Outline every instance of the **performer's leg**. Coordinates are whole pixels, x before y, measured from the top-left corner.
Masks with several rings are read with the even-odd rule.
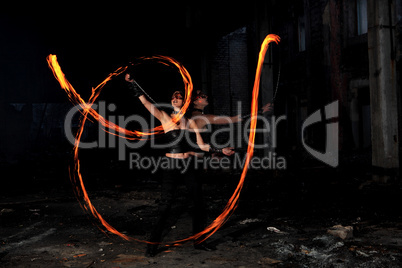
[[[202,178],[198,174],[195,169],[189,168],[186,172],[185,177],[186,185],[188,190],[188,194],[191,206],[191,211],[193,222],[193,234],[199,233],[205,228],[206,222],[206,213],[204,201],[202,191]],[[194,240],[195,248],[209,251],[213,249],[209,247],[204,243],[198,243]],[[201,238],[197,240],[202,240],[202,236]],[[190,167],[193,167],[191,163]]]
[[[193,219],[193,235],[203,230],[205,226],[206,222],[206,215],[205,208],[202,191],[202,184],[195,173],[192,174],[186,178],[188,193],[189,191],[189,197],[191,201],[190,203],[192,207],[191,206],[191,211]]]
[[[173,169],[163,170],[161,197],[158,210],[159,212],[159,217],[151,233],[149,241],[152,242],[159,243],[162,241],[163,235],[167,228],[169,222],[172,217],[172,212],[171,214],[172,207],[175,197],[177,185],[177,170]],[[149,256],[155,256],[157,253],[158,244],[148,244],[146,255]]]

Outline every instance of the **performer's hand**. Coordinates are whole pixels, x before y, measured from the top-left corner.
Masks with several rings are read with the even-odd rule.
[[[139,97],[143,95],[144,95],[143,91],[141,90],[136,82],[135,83],[133,78],[132,80],[129,73],[126,73],[125,78],[125,79],[128,83],[129,81],[128,88],[133,91],[132,92],[134,96],[135,97]]]
[[[222,153],[228,156],[233,155],[234,153],[234,147],[227,147],[222,149]]]
[[[243,120],[242,116],[240,113],[238,116],[237,114],[236,121],[234,122],[239,122]]]
[[[272,103],[268,103],[262,107],[262,113],[263,113],[267,112],[272,111],[273,108],[273,104]]]
[[[135,80],[130,78],[130,74],[128,73],[126,73],[125,78],[126,81],[131,83],[132,82]]]

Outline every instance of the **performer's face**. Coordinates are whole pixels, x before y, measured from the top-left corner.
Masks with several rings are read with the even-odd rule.
[[[198,94],[196,98],[193,102],[195,104],[206,106],[208,105],[208,96],[205,94],[199,91],[196,93]]]
[[[173,107],[181,108],[183,105],[183,96],[181,92],[180,91],[176,91],[172,96],[171,103]]]

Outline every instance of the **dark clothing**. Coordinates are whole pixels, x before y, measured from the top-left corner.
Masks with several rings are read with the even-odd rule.
[[[184,129],[175,129],[165,133],[164,139],[168,147],[167,149],[167,153],[184,153],[188,152],[193,151],[187,141],[188,136],[189,138],[188,130]]]
[[[202,193],[201,183],[198,176],[195,176],[193,159],[191,158],[182,159],[168,158],[170,162],[170,169],[164,170],[163,177],[161,199],[159,207],[159,218],[151,234],[150,242],[161,242],[162,238],[168,231],[170,226],[173,226],[182,211],[182,206],[175,206],[175,203],[184,203],[189,204],[193,222],[192,227],[193,234],[197,233],[203,230],[205,223],[205,214]],[[184,183],[186,185],[187,191],[187,195],[189,202],[175,202],[178,198],[178,186]],[[189,168],[183,173],[183,169],[173,168],[187,166]],[[183,164],[183,161],[192,161],[189,163]]]

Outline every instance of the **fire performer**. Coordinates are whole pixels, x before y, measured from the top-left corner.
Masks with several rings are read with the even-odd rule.
[[[205,214],[203,206],[201,186],[199,179],[194,173],[194,165],[188,164],[184,165],[184,161],[192,161],[195,149],[192,149],[189,144],[185,139],[189,137],[185,132],[191,130],[195,132],[197,140],[197,144],[202,151],[213,153],[222,153],[229,156],[233,154],[233,148],[229,148],[218,149],[204,143],[196,125],[194,121],[183,116],[176,124],[172,124],[172,118],[178,114],[184,103],[183,93],[179,91],[174,92],[171,99],[171,104],[174,110],[171,114],[159,109],[145,97],[144,92],[139,88],[137,83],[131,78],[130,73],[126,73],[125,80],[129,83],[129,87],[139,99],[146,109],[161,122],[169,147],[165,155],[169,160],[169,168],[163,173],[162,192],[160,206],[160,216],[151,234],[150,239],[151,244],[147,246],[146,256],[155,256],[158,252],[158,246],[162,239],[168,223],[172,220],[172,204],[175,198],[176,192],[176,188],[181,179],[185,181],[189,196],[192,202],[193,232],[194,234],[203,230],[205,219]],[[201,243],[194,241],[194,248],[209,251],[213,250],[203,242]],[[186,170],[178,169],[184,166],[188,166]]]
[[[200,90],[197,90],[196,93],[192,95],[192,103],[193,107],[191,113],[191,117],[194,121],[200,131],[201,131],[209,124],[227,124],[241,122],[244,118],[249,117],[249,115],[243,116],[241,114],[234,116],[230,117],[224,116],[219,116],[211,114],[204,114],[204,109],[209,104],[208,100],[208,96]],[[272,103],[268,103],[263,106],[259,112],[261,114],[272,111],[273,105]]]
[[[205,114],[204,111],[205,107],[209,105],[208,99],[208,95],[204,93],[200,90],[197,90],[195,94],[192,94],[192,99],[191,118],[197,126],[198,130],[201,134],[204,141],[209,142],[209,134],[207,130],[207,125],[219,125],[230,124],[240,122],[244,119],[250,117],[250,114],[244,115],[239,114],[231,117],[227,116],[221,116],[210,114]],[[259,110],[258,114],[261,115],[272,111],[273,105],[272,103],[268,103]],[[198,154],[197,156],[201,156],[203,154]]]
[[[237,123],[250,116],[250,114],[243,116],[240,114],[231,117],[227,116],[219,116],[211,114],[205,114],[204,111],[205,107],[209,105],[208,99],[208,95],[204,93],[200,90],[197,90],[195,94],[192,94],[192,99],[191,118],[195,123],[204,141],[210,142],[210,134],[207,129],[207,125],[221,125]],[[274,104],[268,103],[260,109],[259,114],[263,114],[272,111],[273,105]],[[199,176],[205,176],[205,173],[209,170],[204,168],[203,172],[196,173]],[[201,153],[198,153],[196,156],[200,158],[205,156]],[[219,157],[219,153],[211,155],[214,157]],[[236,150],[239,151],[239,149]]]

